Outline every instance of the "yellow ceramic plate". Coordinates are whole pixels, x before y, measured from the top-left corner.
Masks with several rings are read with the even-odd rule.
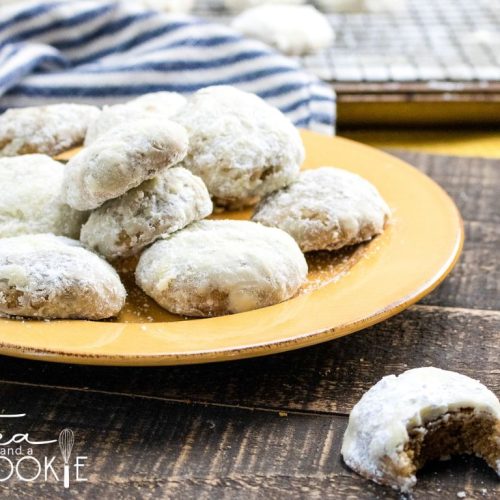
[[[456,207],[442,189],[426,176],[400,160],[381,152],[345,139],[303,132],[307,153],[305,168],[333,165],[358,173],[376,185],[393,211],[392,222],[383,234],[369,243],[338,253],[318,253],[308,257],[310,267],[309,282],[299,296],[281,304],[245,313],[209,319],[189,320],[164,312],[133,286],[130,276],[125,272],[124,278],[129,289],[129,300],[121,316],[115,321],[102,322],[80,321],[38,321],[0,320],[0,354],[62,362],[108,365],[171,365],[219,361],[264,355],[298,348],[330,340],[365,328],[398,313],[417,301],[437,286],[452,269],[460,253],[463,241],[462,221]],[[248,218],[250,213],[230,213],[222,216],[234,218]]]

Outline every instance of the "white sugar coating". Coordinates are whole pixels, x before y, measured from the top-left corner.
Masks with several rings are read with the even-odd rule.
[[[13,156],[26,154],[41,153],[54,156],[79,145],[83,142],[88,125],[100,112],[97,107],[88,105],[70,104],[56,104],[46,106],[21,108],[8,110],[0,116],[0,156]]]
[[[256,95],[244,92],[229,86],[215,86],[203,89],[197,92],[189,99],[187,105],[172,119],[185,126],[188,132],[190,145],[188,153],[182,165],[203,179],[217,205],[237,207],[253,204],[266,194],[284,187],[297,178],[305,153],[299,132],[287,118],[278,110],[270,106]]]
[[[233,20],[232,24],[234,28],[247,36],[255,38],[275,47],[288,55],[303,55],[317,52],[330,46],[334,39],[334,32],[327,18],[311,5],[279,5],[265,4],[246,10]]]
[[[247,221],[223,220],[207,220],[195,223],[155,243],[142,254],[136,270],[136,280],[138,285],[161,306],[173,313],[198,317],[244,312],[278,303],[294,296],[307,279],[307,265],[303,255],[293,239],[284,232]]]
[[[76,211],[63,202],[60,196],[65,166],[47,156],[38,154],[14,157],[0,158],[0,173],[2,193],[0,197],[0,238],[4,238],[24,234],[44,233],[48,232],[79,239],[80,229],[87,216],[85,212]]]
[[[376,235],[382,233],[390,212],[389,208],[375,187],[362,177],[342,169],[331,167],[320,167],[301,172],[298,180],[289,186],[266,197],[257,207],[252,219],[265,225],[282,229],[291,235],[297,242],[303,251],[332,250],[369,240]]]
[[[330,12],[361,12],[364,10],[364,6],[365,0],[315,0],[316,5],[323,11]]]
[[[81,240],[87,247],[110,259],[133,255],[162,236],[176,231],[195,221],[206,217],[212,213],[212,203],[208,192],[202,180],[182,167],[175,167],[161,171],[156,177],[145,182],[116,199],[107,202],[92,213],[89,219],[82,229]]]
[[[129,0],[127,1],[132,1],[135,5],[140,4],[148,9],[152,9],[164,12],[175,13],[186,13],[190,12],[194,4],[194,0]]]
[[[107,200],[115,198],[153,177],[162,169],[171,167],[183,159],[187,151],[188,140],[185,128],[173,122],[149,118],[135,121],[114,128],[83,149],[69,161],[66,167],[63,185],[63,196],[66,202],[75,209],[84,210],[97,208]]]
[[[398,376],[392,375],[383,378],[363,395],[350,414],[348,426],[344,436],[341,453],[347,465],[362,475],[375,481],[393,485],[404,491],[411,489],[416,482],[415,476],[405,477],[390,477],[388,464],[398,465],[401,458],[400,454],[410,437],[408,431],[413,428],[420,427],[448,413],[469,407],[478,413],[491,415],[495,419],[500,419],[500,403],[494,393],[478,381],[457,373],[430,367],[409,370]],[[500,476],[500,454],[496,471]]]
[[[180,94],[173,92],[156,92],[143,95],[126,103],[109,106],[105,106],[102,110],[89,125],[85,138],[85,145],[87,146],[93,143],[97,138],[106,133],[113,128],[120,125],[149,117],[153,114],[159,118],[167,119],[179,111],[186,103],[186,99]]]
[[[59,318],[104,319],[117,315],[124,305],[126,292],[115,270],[105,261],[91,252],[81,247],[79,242],[50,234],[39,234],[0,239],[0,312],[8,315],[41,318]]]
[[[276,4],[297,5],[305,3],[305,0],[224,0],[224,6],[228,9],[237,12],[253,7],[264,4]]]
[[[315,4],[322,10],[328,12],[385,12],[398,11],[404,8],[406,4],[406,0],[315,0]]]
[[[187,98],[176,92],[161,91],[159,92],[148,93],[140,96],[126,103],[129,106],[148,111],[161,113],[163,117],[168,117],[172,116],[186,104]]]

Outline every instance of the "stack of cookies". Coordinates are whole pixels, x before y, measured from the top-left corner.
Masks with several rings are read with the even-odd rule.
[[[382,232],[390,211],[375,188],[364,179],[340,169],[325,167],[299,173],[305,153],[299,132],[283,114],[256,96],[225,85],[202,89],[188,99],[168,92],[147,95],[128,103],[97,109],[83,105],[78,121],[75,105],[60,105],[11,111],[0,117],[0,155],[9,156],[30,153],[53,155],[84,141],[84,147],[64,166],[45,155],[33,154],[0,159],[0,172],[7,180],[9,194],[0,205],[0,237],[5,238],[0,247],[0,311],[10,315],[99,319],[116,315],[124,304],[125,292],[115,272],[101,257],[114,264],[125,257],[139,255],[135,279],[144,292],[170,312],[187,316],[202,317],[241,312],[275,304],[295,296],[307,279],[307,265],[303,252],[337,249],[371,239]],[[201,220],[212,214],[213,203],[219,212],[256,206],[252,221],[224,220]],[[37,131],[40,112],[54,125],[43,133]],[[96,297],[86,303],[78,298],[91,289]],[[19,245],[24,249],[22,263],[13,258]],[[58,120],[71,106],[70,124]],[[85,257],[85,265],[71,266],[72,259]],[[108,273],[96,272],[97,261]],[[17,236],[40,232],[36,237]],[[29,134],[20,133],[23,126],[30,130]],[[44,274],[43,265],[51,266]],[[79,238],[79,242],[62,237]]]

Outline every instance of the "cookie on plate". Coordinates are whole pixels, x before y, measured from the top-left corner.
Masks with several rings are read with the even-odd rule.
[[[233,20],[232,27],[249,37],[255,38],[275,47],[282,52],[289,55],[304,55],[317,52],[330,46],[334,39],[334,32],[327,18],[311,5],[275,5],[266,3],[244,11]]]
[[[364,12],[372,13],[389,12],[397,12],[406,9],[406,0],[314,0],[319,9],[326,12],[355,12],[359,13]]]
[[[136,270],[136,281],[143,291],[170,312],[187,316],[204,317],[249,311],[281,302],[294,296],[307,278],[307,265],[303,255],[291,237],[282,231],[246,221],[222,220],[208,220],[195,223],[155,243],[142,254]]]
[[[73,104],[55,104],[46,106],[21,108],[8,110],[0,116],[0,156],[13,156],[38,153],[54,156],[82,144],[89,124],[100,112],[96,106]]]
[[[115,270],[105,261],[91,252],[81,247],[79,242],[50,234],[37,234],[0,239],[0,313],[15,316],[39,318],[74,318],[98,320],[116,316],[125,304],[126,292]]]
[[[292,236],[304,252],[319,250],[332,250],[369,240],[382,232],[390,213],[389,208],[376,189],[371,183],[359,176],[345,170],[331,167],[322,167],[301,172],[298,180],[289,186],[266,197],[257,207],[252,219],[265,225],[282,229]]]
[[[158,119],[167,119],[179,111],[186,104],[186,99],[180,94],[173,92],[156,92],[154,93],[148,93],[126,103],[109,106],[105,106],[92,122],[89,125],[85,138],[85,145],[87,146],[93,143],[96,139],[115,127],[123,124],[150,117],[155,114]]]
[[[80,229],[87,216],[85,212],[76,211],[63,202],[61,198],[61,189],[65,166],[45,155],[34,154],[15,157],[0,158],[0,173],[2,192],[0,199],[0,238],[8,237],[23,234],[46,233],[52,233],[78,239],[80,234]]]
[[[110,259],[133,255],[162,236],[183,228],[192,222],[206,217],[212,213],[212,203],[208,192],[202,180],[180,166],[161,171],[158,175],[126,193],[122,196],[107,202],[93,212],[81,231],[81,241],[89,248]]]
[[[189,101],[173,119],[187,128],[189,136],[189,151],[182,165],[203,179],[217,205],[232,208],[237,208],[254,204],[263,196],[287,185],[298,177],[300,165],[304,158],[304,148],[298,131],[288,119],[278,110],[270,106],[257,96],[228,86],[215,86],[202,89],[194,94]]]
[[[480,456],[500,475],[500,403],[495,395],[478,381],[457,373],[430,367],[409,370],[398,376],[392,375],[385,377],[366,392],[352,410],[342,444],[342,456],[347,465],[360,474],[376,482],[407,492],[417,483],[415,474],[427,461],[448,458],[452,455],[468,453]]]
[[[63,185],[63,195],[66,202],[75,209],[82,210],[95,209],[106,201],[117,197],[156,175],[161,170],[172,166],[182,160],[187,152],[188,142],[186,131],[182,126],[169,121],[150,118],[127,123],[112,129],[75,155],[67,164]]]

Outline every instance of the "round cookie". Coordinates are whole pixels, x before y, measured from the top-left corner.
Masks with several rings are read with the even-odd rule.
[[[370,13],[393,12],[397,12],[405,9],[407,4],[406,0],[315,0],[315,2],[320,9],[326,12],[366,12]]]
[[[96,255],[80,246],[79,242],[50,234],[39,234],[0,239],[0,312],[7,315],[40,318],[76,318],[97,320],[116,316],[125,304],[126,292],[115,270],[105,261]]]
[[[333,250],[369,240],[382,232],[390,213],[389,208],[373,185],[361,177],[345,170],[331,167],[322,167],[301,172],[299,180],[286,188],[270,195],[257,207],[252,219],[267,226],[277,227],[289,233],[296,241],[304,252],[319,250]]]
[[[261,197],[285,186],[296,179],[305,153],[299,133],[290,121],[278,110],[270,106],[257,96],[228,86],[216,86],[203,89],[195,93],[188,102],[173,119],[187,128],[189,136],[189,151],[182,165],[203,179],[216,204],[232,208],[238,208],[256,203]]]
[[[195,223],[155,243],[142,254],[136,270],[136,281],[143,291],[170,312],[187,316],[204,317],[249,311],[281,302],[294,296],[307,278],[307,265],[303,255],[291,237],[282,231],[246,221],[222,220],[207,220]]]
[[[144,94],[126,103],[127,106],[150,112],[161,113],[163,117],[168,117],[172,116],[182,108],[186,104],[187,100],[184,96],[176,92],[158,91],[160,92],[155,92]]]
[[[303,55],[313,53],[329,47],[334,39],[334,32],[327,18],[311,5],[280,5],[264,4],[245,11],[236,17],[232,23],[232,27],[249,37],[255,38],[275,47],[282,52],[289,55]]]
[[[183,127],[173,122],[151,118],[135,121],[112,129],[100,137],[89,146],[83,149],[69,161],[66,167],[63,185],[63,196],[66,202],[75,209],[82,210],[95,209],[106,201],[117,197],[156,175],[161,170],[172,166],[182,160],[186,153],[188,145],[187,134]]]
[[[0,199],[0,239],[21,234],[50,233],[76,238],[80,236],[80,229],[88,214],[73,209],[63,202],[60,196],[65,166],[44,155],[34,154],[16,157],[0,158],[0,173],[2,192]]]
[[[238,12],[253,7],[264,4],[278,4],[297,5],[305,3],[305,0],[224,0],[224,6],[228,9],[232,11]]]
[[[457,373],[430,367],[411,369],[398,376],[392,375],[383,378],[363,395],[350,414],[348,426],[344,436],[341,454],[346,464],[360,474],[378,483],[387,485],[408,492],[416,483],[416,473],[427,461],[448,458],[452,455],[467,453],[479,455],[500,475],[500,403],[495,395],[478,381]]]
[[[119,104],[111,106],[105,106],[98,115],[89,125],[85,138],[85,146],[92,144],[97,138],[103,135],[113,128],[120,125],[153,116],[157,116],[158,119],[165,119],[170,117],[179,111],[186,104],[186,99],[180,94],[173,92],[157,92],[145,94],[124,104]]]
[[[89,123],[95,119],[100,112],[98,108],[94,106],[74,104],[55,104],[46,106],[21,108],[8,110],[0,116],[0,156],[13,156],[37,153],[41,153],[54,156],[81,144],[84,139]]]
[[[212,213],[212,203],[208,192],[202,180],[180,166],[159,172],[158,176],[145,182],[116,199],[110,200],[93,212],[81,232],[81,241],[89,248],[110,259],[133,255],[162,236],[183,228],[192,222],[206,217]]]
[[[171,13],[186,13],[190,12],[194,4],[194,0],[140,0],[138,3],[137,0],[132,0],[135,7],[139,3],[144,7],[150,9]]]

